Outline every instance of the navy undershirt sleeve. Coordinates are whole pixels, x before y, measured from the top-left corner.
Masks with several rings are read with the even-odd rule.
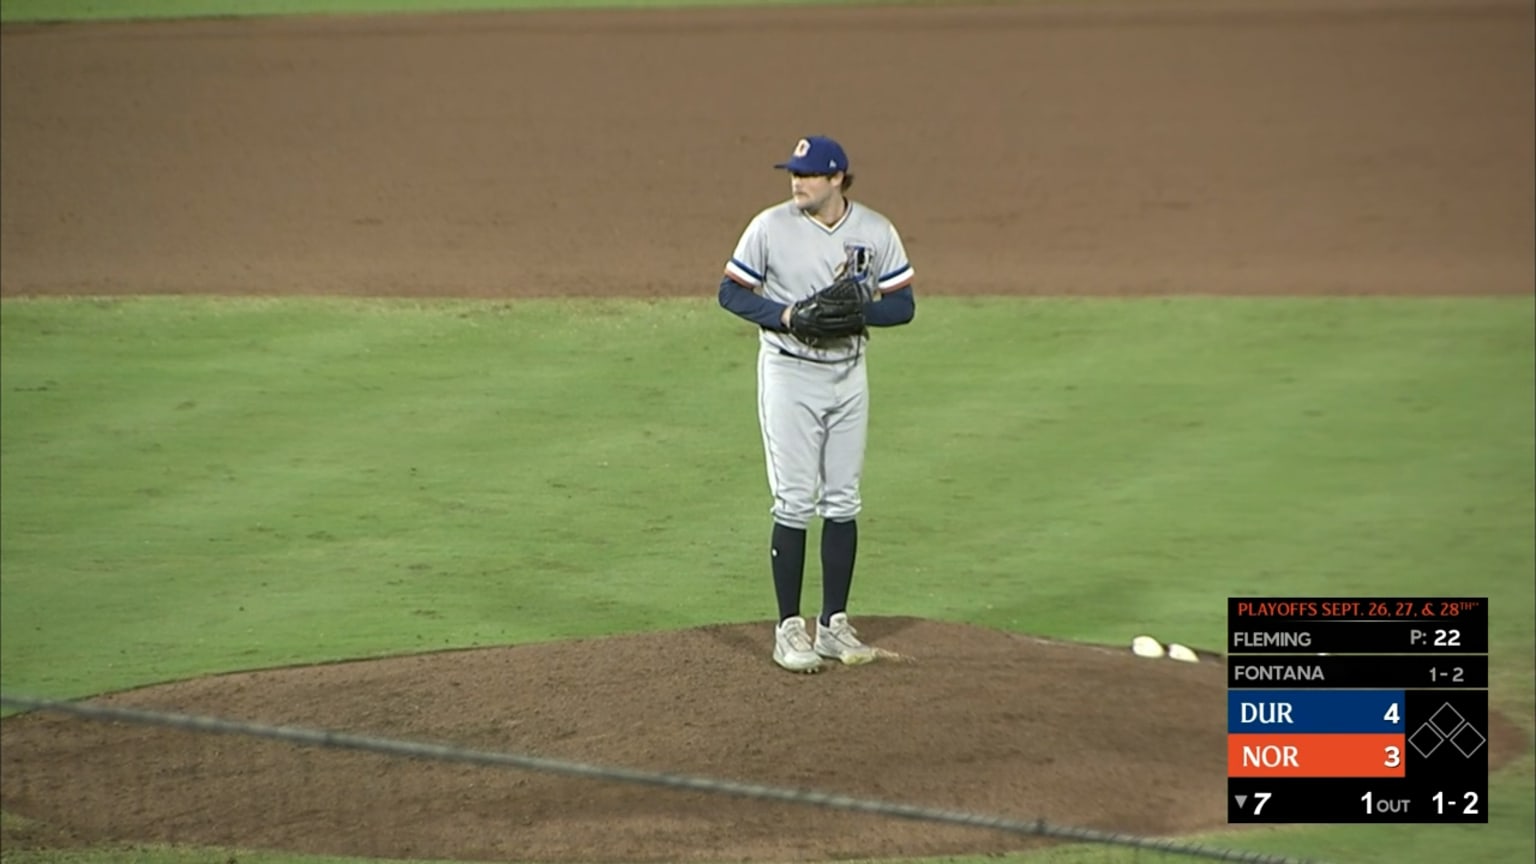
[[[718,294],[720,305],[729,311],[763,328],[783,332],[781,317],[784,305],[755,293],[726,275],[721,281]]]
[[[869,326],[882,327],[898,326],[910,322],[915,315],[915,298],[912,287],[909,285],[884,295],[878,302],[865,305],[865,314],[866,322]]]
[[[748,321],[770,330],[783,331],[781,316],[784,305],[755,293],[726,275],[720,283],[718,297],[721,306]],[[879,302],[867,304],[865,309],[868,326],[881,327],[899,326],[910,322],[915,317],[915,297],[910,285],[883,296]]]

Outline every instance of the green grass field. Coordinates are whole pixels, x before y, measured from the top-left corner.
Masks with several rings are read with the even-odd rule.
[[[754,333],[706,298],[658,301],[6,300],[0,308],[0,551],[0,675],[8,692],[64,698],[237,668],[759,619],[772,595],[759,554],[768,512],[754,407]],[[925,300],[912,327],[877,334],[871,361],[874,410],[857,602],[866,613],[918,615],[1095,642],[1120,642],[1141,630],[1219,649],[1228,594],[1490,596],[1495,705],[1530,727],[1536,694],[1532,684],[1536,346],[1531,298],[1470,300]],[[1535,810],[1531,755],[1493,779],[1488,827],[1335,827],[1222,834],[1219,844],[1344,861],[1440,860],[1473,839],[1488,861],[1530,858]],[[124,861],[119,851],[6,856],[17,861]],[[144,862],[212,861],[219,852],[140,850]],[[1071,862],[1070,850],[1017,860]]]
[[[657,301],[5,300],[0,309],[0,674],[6,692],[64,698],[235,669],[750,620],[768,616],[772,594],[761,558],[768,504],[753,401],[753,333],[706,299]],[[1531,732],[1536,707],[1536,543],[1536,303],[1515,299],[921,300],[914,327],[878,334],[872,358],[873,424],[855,599],[861,611],[945,619],[1091,642],[1121,642],[1142,631],[1212,649],[1223,645],[1228,594],[1489,596],[1494,705]],[[1491,779],[1488,826],[1301,827],[1218,833],[1213,845],[1353,862],[1527,862],[1536,857],[1536,758],[1529,754]],[[815,0],[3,0],[1,22],[520,8],[763,5]],[[201,864],[341,861],[231,850],[117,848],[0,854],[15,864]],[[1005,860],[1036,864],[1164,859],[1068,847]]]

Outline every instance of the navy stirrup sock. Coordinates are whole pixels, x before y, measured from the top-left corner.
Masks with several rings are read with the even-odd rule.
[[[771,542],[771,565],[780,621],[800,614],[801,593],[803,581],[807,531],[774,523]]]
[[[850,592],[857,550],[857,522],[853,520],[839,522],[829,520],[824,523],[821,541],[821,553],[823,572],[823,601],[820,624],[827,625],[831,615],[845,611]]]

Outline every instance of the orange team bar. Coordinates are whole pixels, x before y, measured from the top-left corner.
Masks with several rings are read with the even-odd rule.
[[[1404,777],[1407,755],[1404,734],[1258,734],[1228,734],[1228,777],[1332,777],[1380,778]]]

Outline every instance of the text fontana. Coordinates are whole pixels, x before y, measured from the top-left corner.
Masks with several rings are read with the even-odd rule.
[[[1321,681],[1325,679],[1323,669],[1316,665],[1239,665],[1234,667],[1233,672],[1235,680],[1260,681]]]

